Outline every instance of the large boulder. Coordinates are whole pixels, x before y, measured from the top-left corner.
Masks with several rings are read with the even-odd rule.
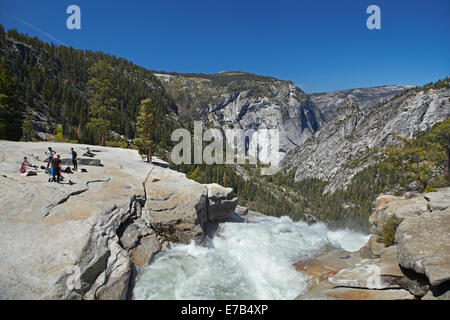
[[[383,232],[383,227],[390,219],[395,218],[400,220],[420,215],[425,212],[429,212],[430,208],[427,200],[422,196],[415,197],[407,199],[388,195],[382,195],[377,198],[375,212],[370,216],[369,221],[372,225],[370,232],[376,234]]]
[[[381,271],[382,269],[380,259],[364,259],[354,267],[341,270],[335,275],[328,278],[328,281],[335,286],[340,286],[358,288],[375,289],[379,289],[400,288],[400,285],[391,281],[390,277],[383,275]]]
[[[204,239],[205,235],[212,235],[217,228],[217,224],[221,222],[230,221],[231,218],[237,205],[237,199],[232,188],[226,188],[216,184],[211,184],[203,185],[192,180],[186,179],[185,175],[171,171],[171,175],[165,175],[164,172],[156,176],[152,174],[145,184],[147,192],[147,200],[145,205],[147,222],[163,239],[163,241],[167,241],[187,243],[193,240],[200,244]]]
[[[435,211],[445,210],[446,209],[450,207],[450,187],[446,188],[439,189],[435,192],[424,193],[424,197],[429,203],[430,211],[434,212]]]
[[[398,244],[398,261],[402,267],[413,270],[420,274],[425,274],[432,286],[436,286],[450,280],[450,208],[442,211],[429,212],[425,213],[418,217],[412,217],[403,221],[397,229],[395,239]]]
[[[384,277],[383,281],[389,281],[394,280],[394,274],[397,274],[398,270],[383,270],[380,260],[385,259],[390,260],[384,255],[382,259],[369,260],[362,260],[357,252],[347,252],[329,247],[316,257],[309,261],[294,264],[297,270],[308,275],[311,281],[307,292],[296,298],[302,300],[316,299],[339,300],[376,300],[399,299],[411,299],[415,297],[406,290],[400,288],[398,284],[382,286],[383,290],[374,290],[373,282],[369,281],[366,277],[371,277],[369,280],[374,279],[374,272],[361,272],[363,268],[355,271],[355,267],[367,266],[371,264],[377,268],[380,278]],[[337,287],[334,281],[340,281]],[[393,286],[393,290],[388,288]]]
[[[347,287],[369,289],[389,289],[402,288],[407,290],[415,296],[424,296],[428,291],[428,286],[417,278],[411,278],[404,274],[399,265],[397,259],[397,246],[391,246],[382,250],[380,254],[380,258],[372,259],[364,259],[352,267],[341,270],[335,275],[327,279],[332,285]]]
[[[225,221],[229,219],[233,213],[236,208],[238,200],[234,195],[234,192],[232,188],[226,188],[220,185],[214,183],[212,184],[208,184],[206,185],[208,193],[208,221],[212,222],[217,221]]]
[[[160,176],[156,179],[150,180],[145,185],[147,192],[147,199],[145,207],[147,223],[166,241],[188,243],[193,240],[199,243],[203,240],[202,222],[208,221],[207,202],[208,196],[207,187],[186,178],[180,174],[179,178],[171,176]]]

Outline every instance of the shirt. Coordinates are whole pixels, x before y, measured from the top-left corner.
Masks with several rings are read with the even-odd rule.
[[[48,158],[48,159],[52,159],[55,152],[52,150],[50,152],[49,150],[47,154]]]
[[[77,153],[74,151],[72,151],[72,160],[75,160],[77,156]]]
[[[58,169],[60,168],[60,164],[62,163],[60,159],[58,158],[53,158],[51,161],[51,167],[54,169]]]

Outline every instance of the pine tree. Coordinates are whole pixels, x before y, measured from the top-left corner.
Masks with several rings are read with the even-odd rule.
[[[24,139],[26,142],[31,141],[34,134],[34,130],[32,120],[32,118],[30,114],[28,114],[25,118],[22,125],[22,128]]]
[[[135,143],[138,147],[139,153],[147,156],[147,162],[152,162],[152,143],[153,145],[152,137],[153,131],[155,128],[155,122],[154,111],[152,107],[152,101],[150,98],[141,101],[141,105],[137,119],[137,125],[138,137],[135,141]]]
[[[115,95],[116,88],[113,82],[112,67],[109,63],[103,60],[100,60],[92,65],[89,69],[89,73],[91,77],[87,84],[90,93],[89,104],[90,102],[89,111],[89,116],[90,116],[87,127],[98,140],[99,137],[100,143],[103,147],[106,143],[106,136],[111,126],[110,118],[111,116],[111,110],[117,102]]]
[[[24,107],[19,98],[19,89],[16,77],[12,73],[8,68],[5,62],[1,60],[0,65],[0,139],[19,140],[22,135],[21,122],[22,124],[22,114]]]
[[[435,143],[444,151],[446,155],[445,176],[445,183],[448,188],[450,185],[450,119],[448,119],[438,124],[434,127],[432,129],[428,134],[431,141]]]

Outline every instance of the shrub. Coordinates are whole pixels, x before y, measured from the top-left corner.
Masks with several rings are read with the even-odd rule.
[[[54,133],[54,137],[53,141],[56,142],[66,142],[64,143],[70,142],[70,140],[63,136],[62,128],[61,126],[57,126],[55,129]]]
[[[381,242],[385,244],[388,247],[394,245],[395,239],[395,233],[398,226],[399,226],[403,219],[399,218],[394,215],[393,215],[386,221],[382,228],[382,231],[377,233],[377,234],[380,238],[377,239],[377,242]]]

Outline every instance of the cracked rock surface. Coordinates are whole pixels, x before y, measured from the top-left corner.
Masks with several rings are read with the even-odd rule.
[[[0,254],[0,299],[126,299],[129,293],[134,267],[148,263],[167,241],[201,241],[204,236],[202,226],[212,217],[225,218],[232,215],[237,203],[232,190],[214,185],[214,193],[208,192],[208,187],[187,179],[185,175],[160,165],[164,162],[155,158],[153,165],[143,161],[136,150],[91,146],[103,166],[78,166],[87,169],[86,173],[63,174],[65,179],[61,184],[48,182],[49,176],[39,169],[36,176],[23,177],[17,172],[24,155],[33,165],[41,166],[44,152],[50,145],[62,158],[69,157],[71,146],[80,154],[86,145],[41,142],[35,143],[0,141],[0,240],[2,247]],[[209,210],[210,197],[213,204]]]

